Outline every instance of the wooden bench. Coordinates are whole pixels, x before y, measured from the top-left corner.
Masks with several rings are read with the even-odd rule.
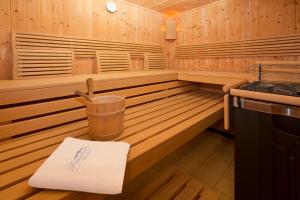
[[[132,64],[131,60],[130,55],[128,52],[108,51],[97,51],[96,54],[96,61],[97,65],[96,69],[96,73],[107,72],[118,72],[131,71],[132,69]]]
[[[165,57],[163,53],[145,53],[144,56],[144,69],[147,70],[156,70],[167,69],[167,65],[165,59]]]
[[[13,52],[13,79],[22,79],[43,78],[50,77],[67,76],[71,76],[73,72],[74,55],[72,50],[67,50],[47,49],[49,50],[41,49],[15,49]]]
[[[35,199],[46,199],[83,198],[94,195],[68,191],[45,190],[29,187],[27,183],[28,179],[54,150],[55,150],[65,137],[74,137],[84,139],[90,139],[84,104],[80,97],[74,97],[73,92],[77,89],[88,91],[83,81],[70,84],[57,86],[22,89],[14,91],[0,92],[0,96],[4,97],[0,104],[0,148],[1,156],[0,199],[18,199],[22,198]],[[173,75],[158,75],[154,76],[102,81],[95,81],[94,86],[97,95],[104,94],[120,94],[126,96],[125,129],[123,134],[115,140],[128,142],[131,146],[126,170],[125,183],[147,169],[197,135],[223,117],[223,94],[216,91],[210,91],[204,90],[197,84],[177,80]]]

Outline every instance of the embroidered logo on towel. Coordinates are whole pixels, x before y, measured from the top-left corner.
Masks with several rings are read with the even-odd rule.
[[[83,147],[78,150],[75,155],[73,160],[69,163],[68,168],[68,170],[73,171],[73,172],[78,170],[80,167],[83,161],[87,159],[89,156],[91,151],[90,146],[85,146],[87,147]]]

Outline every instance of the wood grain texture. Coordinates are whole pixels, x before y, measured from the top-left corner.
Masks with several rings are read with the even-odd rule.
[[[237,89],[232,89],[230,92],[231,95],[236,96],[247,98],[254,99],[271,102],[277,103],[290,105],[295,106],[300,106],[300,102],[299,97],[291,96],[287,96],[275,94],[265,93],[250,91],[243,90]]]
[[[284,35],[277,37],[268,37],[260,38],[253,40],[243,40],[228,42],[222,42],[198,45],[185,45],[176,47],[176,59],[187,59],[210,58],[222,58],[243,57],[280,56],[300,56],[300,34],[294,34],[292,35]]]
[[[191,83],[179,81],[171,81],[164,75],[164,80],[156,81],[149,85],[146,77],[139,81],[139,87],[137,83],[129,87],[115,89],[110,92],[127,96],[125,116],[124,131],[116,140],[131,143],[131,148],[128,157],[128,163],[126,171],[125,182],[127,182],[156,163],[194,137],[209,126],[222,118],[223,102],[222,94],[206,91]],[[78,194],[70,191],[42,190],[28,186],[27,180],[62,141],[67,136],[90,140],[88,125],[85,118],[84,104],[76,101],[80,99],[55,91],[60,96],[60,100],[48,98],[41,101],[31,101],[26,105],[15,104],[11,101],[9,109],[17,109],[11,113],[21,112],[17,115],[8,115],[9,111],[2,107],[0,112],[4,111],[7,118],[1,115],[3,122],[12,119],[23,119],[0,125],[1,138],[9,139],[0,145],[2,165],[0,187],[2,191],[0,195],[1,199],[16,199],[20,198],[43,199],[63,199]],[[168,191],[174,191],[181,183],[177,181],[166,187]],[[95,91],[103,94],[103,82],[100,83],[101,87],[95,82]],[[28,133],[15,139],[10,139],[9,136],[17,135],[21,133]],[[24,100],[22,96],[15,95],[19,102]],[[53,107],[64,109],[59,112],[54,112]],[[33,107],[37,108],[35,113],[30,113]],[[71,100],[67,103],[60,101]],[[62,106],[68,103],[69,107]],[[158,196],[166,194],[158,193]],[[25,91],[30,93],[30,89]],[[72,122],[67,124],[63,122]]]
[[[69,50],[55,50],[51,49],[47,50],[33,49],[13,49],[14,56],[13,65],[13,79],[25,79],[42,78],[51,77],[68,76],[72,76],[74,63],[74,56],[73,51]]]
[[[0,79],[12,79],[11,36],[11,32],[30,32],[78,37],[93,38],[99,40],[134,43],[164,46],[164,33],[160,31],[164,23],[164,14],[128,2],[116,0],[118,11],[113,14],[107,12],[105,6],[105,0],[8,0],[1,0],[0,15],[1,17],[0,28]],[[74,74],[85,74],[93,71],[95,64],[95,58],[81,58],[75,60],[75,65]],[[143,69],[143,58],[136,58],[132,60],[134,70]]]
[[[177,34],[177,41],[172,44],[176,46],[193,45],[209,45],[214,43],[218,43],[249,40],[253,40],[264,37],[274,37],[295,34],[300,34],[299,23],[300,10],[299,7],[299,0],[277,0],[273,1],[251,0],[222,0],[214,3],[180,13],[176,16],[177,24],[179,31]],[[289,60],[291,61],[300,60],[300,56],[291,56],[288,54],[284,56],[265,56],[257,57],[253,56],[227,57],[219,57],[195,59],[176,59],[173,68],[194,70],[211,71],[244,72],[247,72],[249,68],[254,67],[257,60]],[[168,62],[172,63],[174,52],[171,51]]]
[[[132,69],[132,65],[131,58],[129,52],[108,51],[107,51],[97,51],[96,54],[96,63],[97,61],[96,73],[107,72],[122,72],[131,71]]]
[[[160,12],[165,12],[163,13],[171,14],[175,12],[180,12],[197,7],[214,2],[219,0],[162,0],[164,1],[158,0],[125,0],[129,2],[130,2],[149,8],[156,10]]]
[[[158,70],[167,69],[167,65],[165,59],[165,55],[162,53],[145,53],[144,56],[144,69],[147,70]]]
[[[133,189],[133,191],[128,195],[121,195],[123,199],[138,200],[144,199],[159,200],[167,199],[182,200],[208,199],[213,200],[217,200],[220,198],[210,190],[211,189],[206,188],[197,181],[181,170],[176,167],[171,166],[171,167],[165,169],[158,172],[154,172],[153,175],[154,178],[143,184]],[[211,195],[211,198],[208,198],[208,195]]]
[[[11,42],[10,31],[12,27],[11,18],[11,2],[9,1],[1,0],[0,3],[0,54],[0,79],[7,78],[11,76],[12,72],[12,63]]]

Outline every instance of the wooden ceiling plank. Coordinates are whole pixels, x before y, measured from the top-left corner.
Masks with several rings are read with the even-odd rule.
[[[126,1],[137,4],[141,6],[155,10],[160,12],[167,13],[171,11],[183,12],[183,11],[191,9],[202,6],[207,4],[212,3],[220,0],[141,0],[126,0]]]

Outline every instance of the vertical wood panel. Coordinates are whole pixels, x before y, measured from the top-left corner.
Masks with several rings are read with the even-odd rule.
[[[11,68],[8,67],[11,66],[11,49],[10,45],[11,41],[10,37],[11,25],[11,12],[10,7],[11,9],[11,2],[9,1],[4,0],[0,0],[0,79],[2,78],[11,77]]]
[[[69,36],[73,34],[73,28],[72,11],[72,0],[63,0],[64,4],[63,6],[64,10],[64,15],[63,20],[64,24],[63,33],[65,35],[69,35]]]
[[[102,15],[100,14],[105,12],[104,11],[100,12],[99,11],[100,8],[102,8],[102,4],[101,0],[93,0],[92,17],[92,34],[93,38],[101,39],[101,31],[103,27],[104,23],[104,19],[102,18],[101,18],[103,14]]]
[[[53,30],[52,31],[53,34],[62,35],[64,32],[64,1],[62,0],[53,0],[53,9],[52,18],[53,16],[52,26]]]
[[[84,0],[83,3],[83,36],[86,37],[92,38],[93,36],[93,28],[92,30],[93,24],[93,0]]]
[[[40,12],[40,24],[41,22],[40,32],[45,33],[52,33],[53,17],[53,1],[51,0],[42,0]]]
[[[300,33],[300,0],[296,0],[296,32]]]
[[[12,29],[16,31],[26,31],[26,26],[27,22],[26,17],[26,0],[11,0],[11,6],[12,24]]]
[[[178,23],[184,30],[178,33],[178,39],[175,45],[188,45],[207,44],[217,42],[234,41],[239,40],[252,39],[297,33],[300,33],[299,20],[300,11],[299,0],[222,0],[191,10],[181,13],[176,19]],[[255,60],[291,60],[289,59],[299,60],[299,57],[291,56],[285,57],[259,57],[219,58],[184,59],[177,59],[174,65],[180,69],[188,69],[218,71],[244,72],[255,65]],[[198,34],[189,34],[190,26],[195,30],[199,30]]]
[[[115,1],[118,8],[117,12],[112,14],[107,12],[105,6],[105,0],[0,0],[1,5],[0,10],[1,17],[0,23],[1,27],[0,44],[0,79],[6,79],[10,78],[10,71],[12,67],[11,61],[10,38],[11,31],[16,31],[41,33],[94,38],[102,40],[106,40],[138,43],[143,44],[164,45],[164,33],[159,30],[164,22],[164,14],[123,1]],[[94,59],[81,59],[75,61],[75,67],[74,74],[91,73],[94,67]],[[142,59],[133,59],[133,69],[143,69],[143,63]]]
[[[84,37],[85,35],[83,34],[85,30],[84,29],[85,25],[83,24],[88,23],[87,21],[83,21],[83,0],[72,0],[72,7],[71,5],[72,13],[72,21],[74,28],[72,35],[78,36],[80,37]]]
[[[296,32],[296,1],[294,0],[284,0],[284,8],[285,14],[284,12],[285,19],[284,23],[286,26],[284,27],[287,32],[291,34]],[[300,10],[297,11],[300,12]]]
[[[31,32],[40,32],[41,18],[41,11],[40,13],[41,7],[41,0],[27,0],[27,5],[26,10],[27,8],[26,15],[27,15],[26,19],[27,23],[27,27],[26,31]]]

